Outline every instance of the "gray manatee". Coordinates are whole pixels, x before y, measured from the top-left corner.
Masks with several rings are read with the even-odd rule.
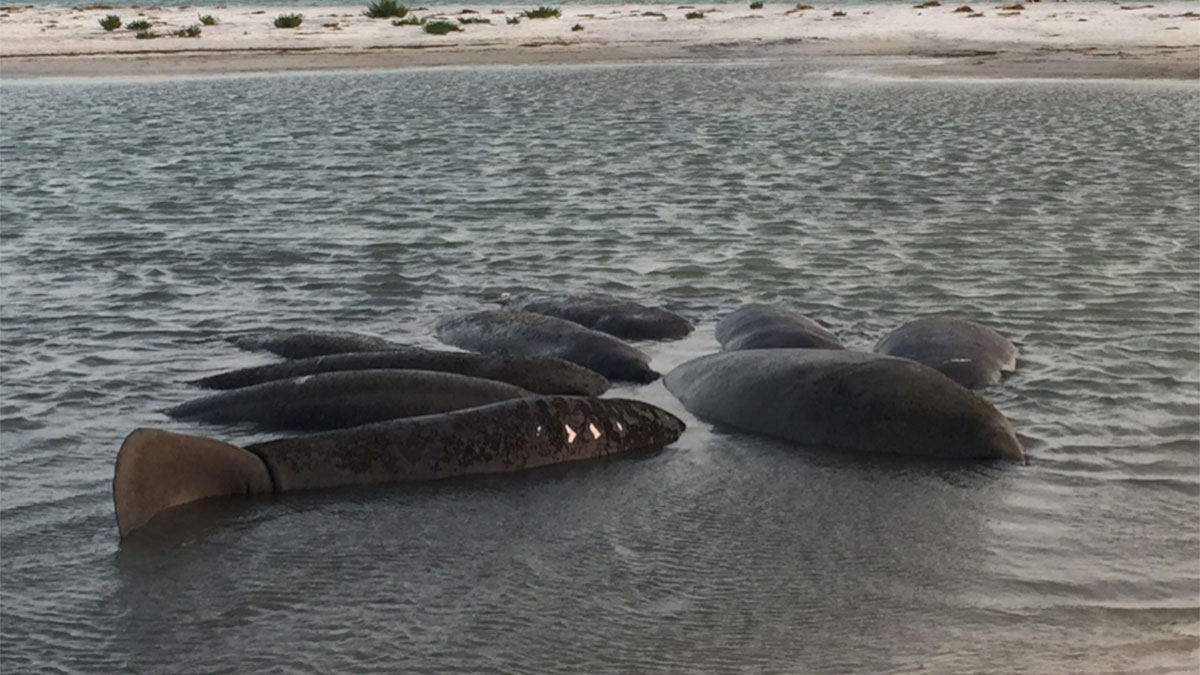
[[[307,431],[345,428],[395,418],[417,416],[475,407],[510,399],[533,396],[532,392],[505,383],[451,373],[413,370],[364,370],[323,373],[267,382],[199,398],[166,410],[166,414],[174,418],[192,418],[214,423],[250,422],[266,430],[286,430]]]
[[[693,330],[692,323],[682,316],[663,308],[651,307],[632,301],[601,293],[584,294],[533,294],[515,297],[505,302],[506,308],[551,316],[572,321],[589,328],[627,340],[671,340],[683,338]]]
[[[374,351],[402,348],[403,346],[380,337],[350,332],[332,331],[274,331],[259,335],[246,335],[229,338],[229,341],[240,348],[250,351],[268,351],[289,359],[300,359],[331,354]]]
[[[291,360],[222,373],[194,381],[199,386],[215,389],[235,389],[282,379],[328,372],[386,369],[403,369],[448,372],[503,382],[540,394],[584,395],[599,396],[611,387],[606,378],[581,366],[558,358],[538,356],[532,357],[504,356],[466,352],[407,347],[393,350],[345,353]]]
[[[520,356],[552,356],[578,364],[610,379],[646,383],[654,381],[660,375],[650,368],[646,354],[610,335],[589,329],[570,321],[534,313],[509,310],[490,310],[444,317],[436,323],[436,335],[443,343],[479,352]]]
[[[1023,461],[1023,449],[1011,425],[990,403],[934,370],[909,360],[842,350],[777,349],[724,352],[697,358],[679,366],[664,377],[666,388],[700,419],[799,443],[856,451],[954,458],[998,458]]]
[[[137,429],[126,438],[117,456],[112,484],[118,530],[122,538],[170,507],[210,497],[226,495],[254,495],[315,488],[431,480],[469,474],[508,472],[632,451],[660,448],[677,440],[685,424],[668,412],[641,401],[554,396],[516,399],[460,411],[383,422],[307,436],[280,439],[243,448],[213,440],[152,429]]]
[[[717,325],[715,335],[722,348],[727,351],[783,348],[844,349],[838,338],[822,326],[797,310],[782,306],[751,303],[742,306],[722,318]]]
[[[873,349],[877,353],[909,359],[933,368],[966,387],[974,389],[998,383],[1004,375],[1015,371],[1019,351],[1011,341],[993,329],[971,321],[949,317],[926,317],[906,323],[881,339]]]

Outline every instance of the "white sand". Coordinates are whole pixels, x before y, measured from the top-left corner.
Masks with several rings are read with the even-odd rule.
[[[523,19],[515,26],[505,21],[534,5],[504,7],[502,13],[479,6],[479,14],[461,14],[469,3],[414,12],[458,23],[459,17],[476,16],[492,20],[492,24],[462,25],[463,31],[435,37],[416,26],[400,26],[363,16],[362,7],[73,9],[11,8],[0,10],[0,77],[195,73],[293,69],[392,67],[447,64],[588,62],[702,57],[715,55],[925,57],[917,66],[909,60],[896,61],[903,73],[974,73],[992,76],[1019,75],[1200,78],[1200,1],[1149,4],[1083,4],[1060,2],[1028,3],[1022,11],[1004,11],[1000,2],[971,4],[980,17],[955,12],[956,4],[918,10],[911,5],[817,6],[797,12],[793,5],[769,4],[757,11],[745,5],[694,5],[706,13],[703,19],[686,20],[687,9],[672,5],[563,6],[560,19]],[[138,19],[149,20],[160,38],[140,41],[125,27],[106,33],[97,22],[107,14],[118,14],[125,23]],[[198,22],[201,14],[212,14],[220,23],[203,27],[199,38],[172,37],[169,32]],[[273,18],[284,13],[301,13],[305,19],[299,29],[274,29]]]

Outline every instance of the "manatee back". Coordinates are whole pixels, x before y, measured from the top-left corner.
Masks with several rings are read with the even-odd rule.
[[[785,348],[810,349],[844,349],[843,345],[836,336],[818,323],[800,312],[790,308],[773,305],[747,304],[728,314],[717,323],[716,334],[717,340],[726,351]]]
[[[678,314],[662,308],[652,307],[606,294],[571,294],[567,295],[534,295],[521,297],[510,301],[508,307],[568,320],[621,339],[636,340],[668,340],[679,339],[689,334],[694,329],[690,321]]]
[[[326,373],[275,381],[223,392],[191,401],[167,410],[171,417],[197,419],[212,423],[228,424],[250,422],[263,429],[307,431],[345,428],[389,419],[417,416],[463,409],[533,395],[524,389],[500,382],[450,373],[412,370],[367,370]]]
[[[598,396],[611,388],[609,381],[597,373],[559,358],[539,356],[533,357],[489,355],[466,352],[410,348],[396,350],[339,354],[300,359],[226,372],[195,381],[200,386],[215,389],[235,389],[273,381],[320,373],[362,370],[420,370],[446,372],[504,382],[540,394],[583,395]]]
[[[1006,419],[987,402],[934,370],[906,360],[848,351],[783,349],[728,352],[707,356],[683,364],[663,378],[668,389],[697,417],[752,432],[806,444],[871,452],[958,458],[999,457],[1020,460],[1023,456],[1018,439]]]
[[[948,317],[927,317],[906,323],[882,338],[874,347],[877,353],[908,359],[936,369],[965,387],[976,388],[998,383],[1004,375],[1015,370],[1018,353],[1016,346],[1007,338],[995,330],[976,322]]]
[[[399,348],[400,345],[379,337],[350,332],[304,331],[274,332],[261,335],[236,336],[229,341],[240,348],[251,351],[259,350],[268,351],[289,359],[299,359],[338,353],[376,351]]]
[[[355,428],[284,439],[246,446],[268,466],[279,490],[292,490],[343,485],[440,479],[465,474],[504,472],[663,446],[676,440],[685,428],[682,421],[658,407],[639,401],[556,396],[521,399],[450,413],[382,422]]]
[[[610,335],[589,329],[570,321],[528,312],[505,310],[489,310],[481,312],[443,317],[436,326],[436,336],[445,343],[462,348],[480,352],[507,355],[556,357],[578,364],[610,379],[645,383],[657,379],[659,375],[649,367],[647,355]]]

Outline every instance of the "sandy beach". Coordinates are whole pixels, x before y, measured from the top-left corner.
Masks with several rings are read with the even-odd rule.
[[[722,58],[850,58],[872,72],[903,76],[1145,78],[1200,79],[1200,2],[1174,2],[1130,5],[1053,2],[1014,5],[992,2],[918,7],[910,4],[813,6],[768,3],[758,10],[744,5],[563,5],[560,18],[522,18],[526,6],[472,7],[468,4],[415,9],[413,15],[452,22],[462,30],[439,37],[413,25],[397,26],[387,19],[371,19],[354,6],[236,7],[0,8],[0,78],[174,75],[300,70],[361,69],[497,64],[563,64]],[[147,20],[156,39],[139,39],[125,26],[107,33],[98,22],[113,13],[124,21]],[[198,23],[203,14],[216,18],[198,37],[175,37],[172,32]],[[276,15],[303,14],[303,25],[294,29],[275,28]],[[686,18],[701,11],[703,18]]]

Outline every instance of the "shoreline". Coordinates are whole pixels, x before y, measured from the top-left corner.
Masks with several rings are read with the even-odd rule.
[[[1155,5],[1125,6],[1102,4],[1037,3],[1014,11],[999,3],[975,4],[972,16],[951,6],[917,8],[912,5],[852,5],[798,10],[792,5],[768,4],[758,11],[739,6],[585,5],[563,7],[559,19],[522,18],[519,6],[471,11],[468,6],[413,11],[418,15],[451,22],[463,30],[444,36],[427,35],[419,26],[393,26],[390,20],[366,18],[359,7],[213,7],[82,9],[58,8],[0,8],[0,80],[241,74],[296,71],[387,70],[414,67],[502,65],[572,65],[666,61],[716,61],[733,59],[836,60],[877,75],[904,77],[1143,79],[1200,80],[1200,3],[1172,1]],[[106,33],[98,23],[108,13],[149,22],[158,39],[137,39],[124,27]],[[169,32],[194,24],[202,13],[218,17],[198,38],[173,37]],[[274,29],[272,19],[282,13],[300,13],[306,18],[299,29]],[[702,20],[686,19],[689,11],[704,11]]]

